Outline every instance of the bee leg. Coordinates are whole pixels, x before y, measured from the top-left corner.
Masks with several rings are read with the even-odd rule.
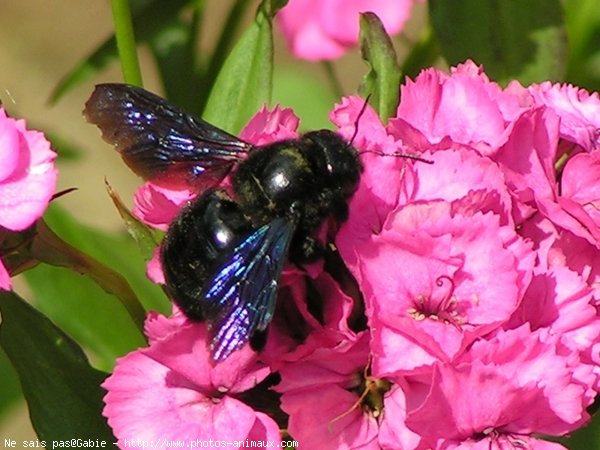
[[[323,257],[325,253],[325,247],[317,240],[309,236],[304,236],[302,240],[295,245],[290,246],[289,260],[298,265],[313,262]]]
[[[259,330],[254,333],[251,337],[249,342],[252,349],[256,352],[260,352],[265,346],[268,335],[268,328],[264,330]]]

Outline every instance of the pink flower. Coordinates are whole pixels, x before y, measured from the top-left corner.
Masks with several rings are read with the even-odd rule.
[[[277,141],[288,139],[293,139],[297,137],[297,130],[299,123],[299,119],[290,108],[282,108],[277,104],[271,112],[264,105],[248,123],[240,133],[240,138],[257,146],[264,145]]]
[[[306,448],[367,449],[393,448],[414,449],[421,438],[404,425],[406,414],[406,404],[403,384],[393,384],[386,380],[369,376],[368,333],[362,333],[354,338],[342,340],[332,346],[315,347],[312,352],[283,366],[280,371],[282,382],[275,388],[282,393],[282,409],[289,414],[289,432]]]
[[[335,59],[343,55],[347,50],[358,42],[359,26],[359,12],[373,12],[379,16],[388,34],[393,35],[399,33],[403,28],[410,15],[411,9],[416,0],[396,0],[392,1],[380,0],[290,0],[277,16],[278,22],[291,50],[296,57],[313,61]]]
[[[390,215],[381,232],[354,252],[362,255],[360,269],[373,336],[374,369],[381,375],[411,371],[439,360],[446,361],[453,359],[477,338],[488,333],[508,320],[519,304],[529,280],[534,256],[529,247],[511,228],[500,226],[496,215],[478,213],[466,215],[453,213],[450,204],[441,201],[407,206]]]
[[[556,168],[562,139],[569,136],[561,121],[566,113],[550,101],[543,104],[532,92],[513,82],[506,90],[488,80],[482,70],[469,61],[447,74],[431,69],[404,85],[397,117],[384,126],[368,107],[357,122],[362,102],[349,98],[334,110],[332,119],[347,139],[356,134],[353,144],[361,150],[418,155],[433,164],[361,154],[364,170],[358,190],[350,202],[350,216],[336,237],[336,245],[365,296],[365,310],[371,335],[372,375],[389,381],[394,392],[403,391],[406,426],[422,438],[420,448],[499,448],[521,443],[537,448],[563,448],[531,437],[533,433],[566,434],[589,420],[585,411],[598,390],[600,371],[597,367],[600,326],[598,283],[600,272],[596,153],[575,155],[568,159],[561,174]],[[500,393],[507,411],[526,409],[528,400],[540,405],[528,418],[514,417],[516,426],[501,427],[511,417],[500,410],[497,424],[477,422],[477,402],[450,391],[449,386],[457,386],[481,398],[481,417],[487,409],[485,390]],[[496,387],[519,371],[529,374],[539,359],[548,369],[557,366],[556,376],[533,390],[526,384],[511,387],[511,393]],[[494,345],[505,358],[512,347],[515,355],[508,375],[501,374],[509,360],[491,362]],[[437,415],[451,417],[455,408],[456,418],[440,436],[433,430],[441,424]],[[589,119],[598,101],[581,95]],[[463,386],[480,378],[491,383],[480,390]],[[446,401],[433,393],[447,382]],[[525,348],[516,349],[524,335],[530,339]],[[472,411],[462,411],[460,404],[474,404]],[[489,349],[487,357],[473,349]],[[470,417],[473,422],[465,425],[459,421]],[[427,372],[434,377],[424,382]]]
[[[331,348],[318,348],[311,354],[293,363],[288,364],[281,369],[282,382],[277,386],[277,390],[282,393],[282,409],[290,416],[288,428],[291,434],[305,448],[368,449],[380,449],[377,438],[378,432],[378,413],[374,410],[367,410],[367,400],[363,405],[360,398],[366,380],[362,377],[368,364],[368,335],[363,333],[358,340],[343,341]]]
[[[406,420],[407,426],[423,438],[423,448],[505,448],[562,448],[561,446],[549,447],[537,441],[535,434],[562,435],[583,425],[589,418],[585,409],[593,401],[594,393],[586,388],[592,376],[589,366],[582,371],[580,362],[564,352],[558,339],[542,332],[531,332],[527,325],[514,330],[499,333],[494,339],[476,342],[469,351],[452,364],[440,363],[435,366],[428,395],[420,405],[409,412]],[[411,402],[410,393],[406,401]]]
[[[419,149],[430,148],[445,148],[457,143],[474,147],[483,154],[488,155],[492,153],[505,142],[510,132],[510,126],[533,102],[526,90],[515,85],[510,89],[503,90],[498,84],[490,81],[481,68],[476,66],[471,60],[451,70],[452,74],[447,74],[434,69],[429,69],[420,73],[414,81],[409,80],[401,89],[401,99],[396,118],[390,120],[389,129],[391,134],[407,143],[411,143]]]
[[[133,214],[149,226],[165,231],[183,206],[196,195],[188,189],[179,190],[171,189],[150,182],[146,182],[135,192]]]
[[[600,142],[600,118],[598,114],[600,110],[600,99],[597,92],[590,94],[586,90],[570,85],[552,84],[548,81],[537,85],[533,85],[527,88],[537,104],[546,106],[553,110],[561,118],[560,127],[561,138],[568,142],[579,146],[586,151],[597,150]]]
[[[126,440],[184,440],[188,442],[198,439],[207,440],[263,440],[280,441],[279,426],[264,413],[255,410],[239,399],[240,395],[257,386],[270,372],[269,368],[256,362],[255,354],[248,348],[243,349],[215,367],[211,365],[206,343],[207,338],[206,327],[202,324],[192,324],[178,314],[169,320],[152,314],[146,327],[151,343],[149,347],[135,351],[118,360],[113,374],[104,382],[103,387],[107,390],[104,413],[117,439],[120,448],[127,448]]]
[[[13,231],[21,231],[26,229],[42,216],[55,191],[57,175],[57,171],[54,165],[56,153],[50,148],[50,144],[41,132],[28,130],[24,120],[18,120],[8,117],[4,109],[0,105],[0,227]],[[10,275],[0,259],[0,289],[11,289]]]
[[[0,226],[15,231],[21,231],[33,224],[37,219],[41,217],[54,193],[56,184],[57,172],[53,162],[57,154],[50,149],[50,144],[41,132],[26,129],[25,121],[13,119],[7,116],[5,110],[0,107]]]

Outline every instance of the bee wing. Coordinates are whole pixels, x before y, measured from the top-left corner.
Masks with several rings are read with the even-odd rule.
[[[249,235],[229,253],[225,255],[214,274],[205,285],[202,296],[205,302],[203,310],[206,316],[212,336],[211,347],[213,361],[222,361],[234,351],[246,344],[255,332],[266,329],[272,318],[274,312],[278,285],[296,223],[292,219],[280,217],[257,229]]]
[[[83,113],[87,120],[100,128],[104,140],[114,145],[130,168],[137,174],[148,180],[171,187],[186,187],[195,186],[200,190],[217,185],[227,174],[235,163],[244,159],[251,145],[228,133],[202,120],[194,118],[162,98],[143,89],[125,84],[99,84],[95,89],[85,106]]]

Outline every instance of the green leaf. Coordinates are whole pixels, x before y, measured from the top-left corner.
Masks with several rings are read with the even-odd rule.
[[[107,370],[111,370],[115,358],[145,344],[145,340],[123,307],[114,296],[109,294],[90,277],[80,275],[77,271],[80,267],[73,267],[73,270],[41,264],[35,268],[23,273],[35,297],[37,306],[84,346],[93,352],[99,366]],[[96,259],[98,264],[104,264],[105,268],[92,266],[100,275],[110,268],[115,275],[122,274],[134,289],[125,295],[136,295],[141,300],[146,310],[150,309],[168,313],[171,309],[170,303],[160,288],[148,280],[145,273],[146,264],[136,243],[125,233],[117,235],[98,231],[78,223],[54,202],[45,215],[46,220],[53,230],[68,239],[70,244]],[[112,277],[105,277],[103,282],[112,284],[109,288],[122,290],[123,279]],[[72,262],[66,261],[64,265],[68,267]],[[146,314],[142,309],[140,320]]]
[[[138,297],[146,310],[156,310],[164,312],[170,311],[170,303],[160,287],[150,281],[146,275],[146,263],[143,256],[140,252],[138,245],[126,234],[116,234],[104,232],[81,224],[55,202],[51,204],[44,217],[49,226],[57,233],[64,237],[70,244],[101,262],[126,278],[131,284]]]
[[[600,22],[600,11],[597,0],[566,0],[564,3],[567,31],[569,38],[569,57],[570,61],[577,62],[584,60],[588,56],[596,51],[598,47],[598,37]]]
[[[0,344],[8,356],[19,376],[24,395],[27,400],[32,424],[40,439],[47,442],[77,438],[86,439],[99,439],[107,442],[107,446],[115,440],[105,420],[101,415],[103,391],[100,386],[106,375],[90,366],[82,350],[72,339],[53,324],[45,317],[12,292],[0,292],[0,311],[2,315],[2,323],[0,327]]]
[[[149,227],[132,214],[130,210],[124,205],[120,197],[112,188],[109,183],[105,179],[105,185],[108,193],[124,223],[125,227],[128,232],[137,243],[145,260],[150,261],[154,251],[161,241],[157,231]]]
[[[195,111],[199,115],[204,111],[210,92],[227,56],[231,50],[237,36],[239,28],[242,24],[248,7],[251,6],[251,2],[247,0],[236,0],[231,7],[227,17],[221,29],[219,38],[214,46],[210,59],[207,63],[205,72],[202,78],[201,85],[203,89],[198,90],[200,100]]]
[[[0,421],[3,417],[12,406],[15,403],[22,398],[22,394],[18,377],[6,354],[0,346],[0,386],[3,386],[0,390]]]
[[[555,439],[557,440],[571,450],[587,450],[600,448],[600,416],[596,414],[592,417],[592,421],[586,426],[575,431],[567,438]]]
[[[145,313],[137,297],[127,282],[120,274],[81,251],[77,248],[70,245],[50,229],[44,221],[39,221],[36,226],[36,233],[30,247],[30,251],[33,259],[54,266],[68,268],[91,278],[108,293],[114,295],[121,303],[129,314],[133,322],[142,330]]]
[[[52,92],[49,100],[51,104],[55,103],[68,91],[79,84],[98,74],[102,70],[117,59],[118,55],[115,36],[112,35],[74,68],[65,75]],[[171,19],[178,16],[183,8],[188,4],[190,0],[156,0],[133,12],[134,27],[138,44],[146,42],[156,34],[162,30],[165,24],[169,24]]]
[[[112,296],[105,292],[89,278],[81,276],[72,271],[46,265],[39,265],[24,274],[35,300],[35,304],[93,354],[97,366],[109,371],[113,366],[115,359],[138,347],[146,345],[139,332],[132,324],[128,316]]]
[[[270,101],[272,85],[273,59],[272,18],[275,12],[270,0],[264,0],[259,7],[254,21],[245,32],[224,63],[212,89],[203,115],[204,119],[219,126],[228,132],[237,133],[258,110],[264,104]]]
[[[360,45],[362,57],[369,66],[369,71],[364,78],[359,92],[364,96],[371,95],[370,102],[384,123],[395,114],[399,98],[399,90],[401,74],[393,44],[380,19],[373,13],[368,12],[360,14]]]
[[[546,80],[561,80],[565,74],[566,54],[566,37],[563,21],[563,14],[560,0],[534,0],[530,1],[498,0],[491,1],[467,0],[456,2],[441,0],[431,0],[429,4],[431,21],[441,46],[442,52],[448,64],[455,65],[469,58],[474,60],[477,64],[482,64],[490,77],[504,83],[516,78],[525,85]]]
[[[598,45],[600,41],[600,9],[596,0],[567,0],[564,2],[569,48],[569,59],[566,80],[574,84],[590,90],[600,90],[600,53]]]

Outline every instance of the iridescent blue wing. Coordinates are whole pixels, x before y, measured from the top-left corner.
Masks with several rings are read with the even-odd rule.
[[[225,255],[212,276],[208,280],[203,289],[202,296],[204,302],[203,309],[212,337],[210,346],[212,357],[215,362],[222,361],[234,351],[246,344],[255,332],[265,330],[273,316],[279,281],[295,226],[295,220],[280,217],[259,228],[249,235],[230,252]]]
[[[148,180],[171,187],[184,187],[197,186],[199,190],[217,185],[229,172],[234,163],[245,157],[251,145],[228,133],[204,121],[192,117],[164,99],[141,88],[124,84],[99,84],[95,89],[85,106],[84,115],[89,122],[99,126],[105,141],[114,145],[130,168],[137,174]]]

